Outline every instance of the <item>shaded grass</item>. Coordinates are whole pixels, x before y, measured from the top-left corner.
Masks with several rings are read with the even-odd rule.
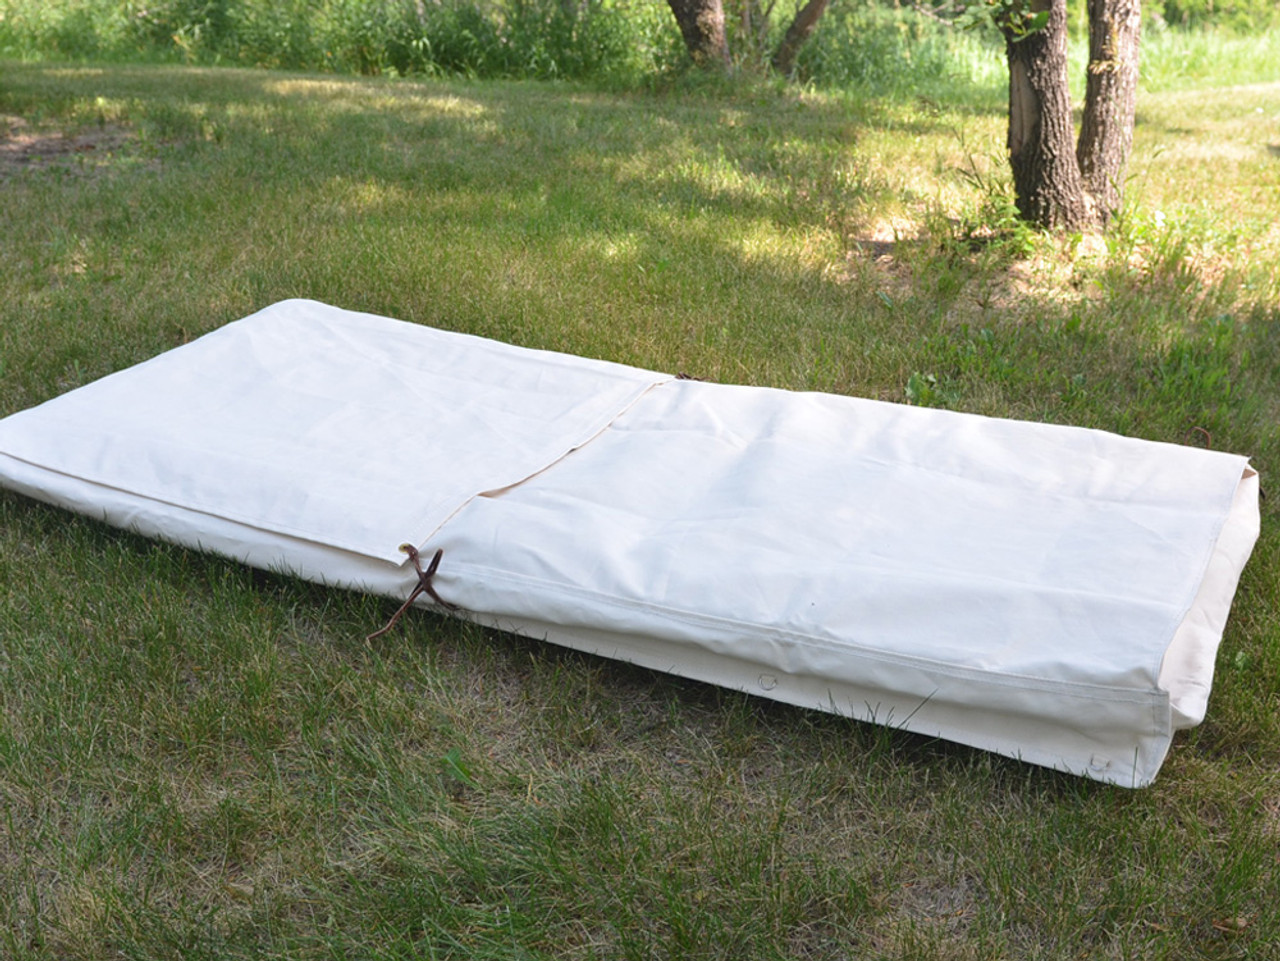
[[[803,957],[1269,957],[1278,938],[1280,779],[1280,582],[1274,494],[1227,631],[1207,722],[1177,740],[1158,784],[1140,793],[1118,791],[947,744],[805,712],[417,613],[370,647],[361,639],[390,613],[386,602],[291,581],[127,535],[0,493],[0,891],[0,954],[17,958]],[[564,86],[363,81],[242,71],[2,65],[0,112],[46,134],[118,125],[132,140],[0,170],[0,412],[16,410],[143,359],[283,297],[302,296],[511,341],[730,381],[827,390],[1115,430],[1185,444],[1209,430],[1215,447],[1251,453],[1266,482],[1280,467],[1280,260],[1269,208],[1280,132],[1250,122],[1274,103],[1274,87],[1144,95],[1126,213],[1106,240],[1041,238],[1008,222],[999,109],[747,88],[621,96]]]

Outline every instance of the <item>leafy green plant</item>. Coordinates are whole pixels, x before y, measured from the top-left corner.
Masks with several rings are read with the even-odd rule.
[[[963,128],[958,128],[955,135],[964,154],[964,161],[952,168],[958,178],[971,188],[975,202],[973,207],[954,223],[953,237],[960,245],[974,249],[985,248],[1000,252],[1012,258],[1028,257],[1035,251],[1037,238],[1042,232],[1019,215],[1003,158],[993,155],[980,159],[969,146]]]
[[[962,14],[956,23],[963,28],[990,28],[998,30],[1013,42],[1019,42],[1044,29],[1048,23],[1050,15],[1049,8],[1038,9],[1028,0],[967,0]]]
[[[904,388],[904,396],[911,405],[926,407],[951,407],[957,398],[955,389],[944,380],[940,381],[936,375],[913,372],[908,378]]]

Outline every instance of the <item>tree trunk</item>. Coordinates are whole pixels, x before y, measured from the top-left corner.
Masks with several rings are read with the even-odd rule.
[[[690,55],[697,66],[727,68],[729,64],[729,53],[722,2],[718,0],[667,0],[677,22]]]
[[[1048,228],[1078,229],[1106,225],[1120,204],[1124,169],[1132,142],[1135,116],[1140,38],[1141,0],[1088,0],[1090,54],[1083,121],[1078,141],[1072,150],[1073,130],[1067,80],[1066,49],[1066,0],[1028,0],[1003,24],[1010,74],[1008,146],[1019,213],[1025,219]],[[1042,28],[1029,33],[1025,30],[1037,13],[1048,17]]]
[[[1090,51],[1083,122],[1077,147],[1077,157],[1085,188],[1096,202],[1100,221],[1104,224],[1120,206],[1123,172],[1132,143],[1137,91],[1141,16],[1141,0],[1089,0]]]
[[[1067,28],[1066,0],[1034,0],[1028,5],[1031,12],[1050,11],[1046,27],[1029,34],[1019,34],[1008,25],[1004,25],[1010,78],[1008,147],[1019,213],[1025,219],[1048,228],[1081,229],[1095,221],[1091,203],[1086,194],[1073,146],[1074,132],[1069,96],[1066,51]]]
[[[794,71],[796,58],[801,48],[816,28],[818,22],[827,7],[829,0],[807,0],[806,4],[798,11],[779,46],[772,60],[773,68],[785,77],[790,77]]]

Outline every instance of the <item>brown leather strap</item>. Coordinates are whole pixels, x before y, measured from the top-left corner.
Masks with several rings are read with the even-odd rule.
[[[440,598],[432,583],[432,579],[438,568],[443,554],[443,549],[437,549],[425,571],[421,565],[419,552],[410,544],[401,544],[400,550],[408,555],[418,575],[418,583],[405,601],[382,629],[366,636],[367,643],[391,631],[405,612],[422,593],[426,592],[435,604],[454,612],[460,608]]]

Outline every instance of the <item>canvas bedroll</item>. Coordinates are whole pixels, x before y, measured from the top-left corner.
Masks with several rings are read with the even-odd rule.
[[[702,383],[595,360],[522,348],[304,301],[285,301],[152,359],[0,421],[0,485],[151,536],[326,583],[404,600],[421,581],[399,545],[444,555],[431,583],[438,596],[483,624],[775,699],[939,737],[1129,787],[1151,783],[1176,731],[1203,720],[1220,640],[1238,580],[1258,533],[1257,476],[1243,456],[1130,439],[1099,431],[1005,420],[829,395]]]

